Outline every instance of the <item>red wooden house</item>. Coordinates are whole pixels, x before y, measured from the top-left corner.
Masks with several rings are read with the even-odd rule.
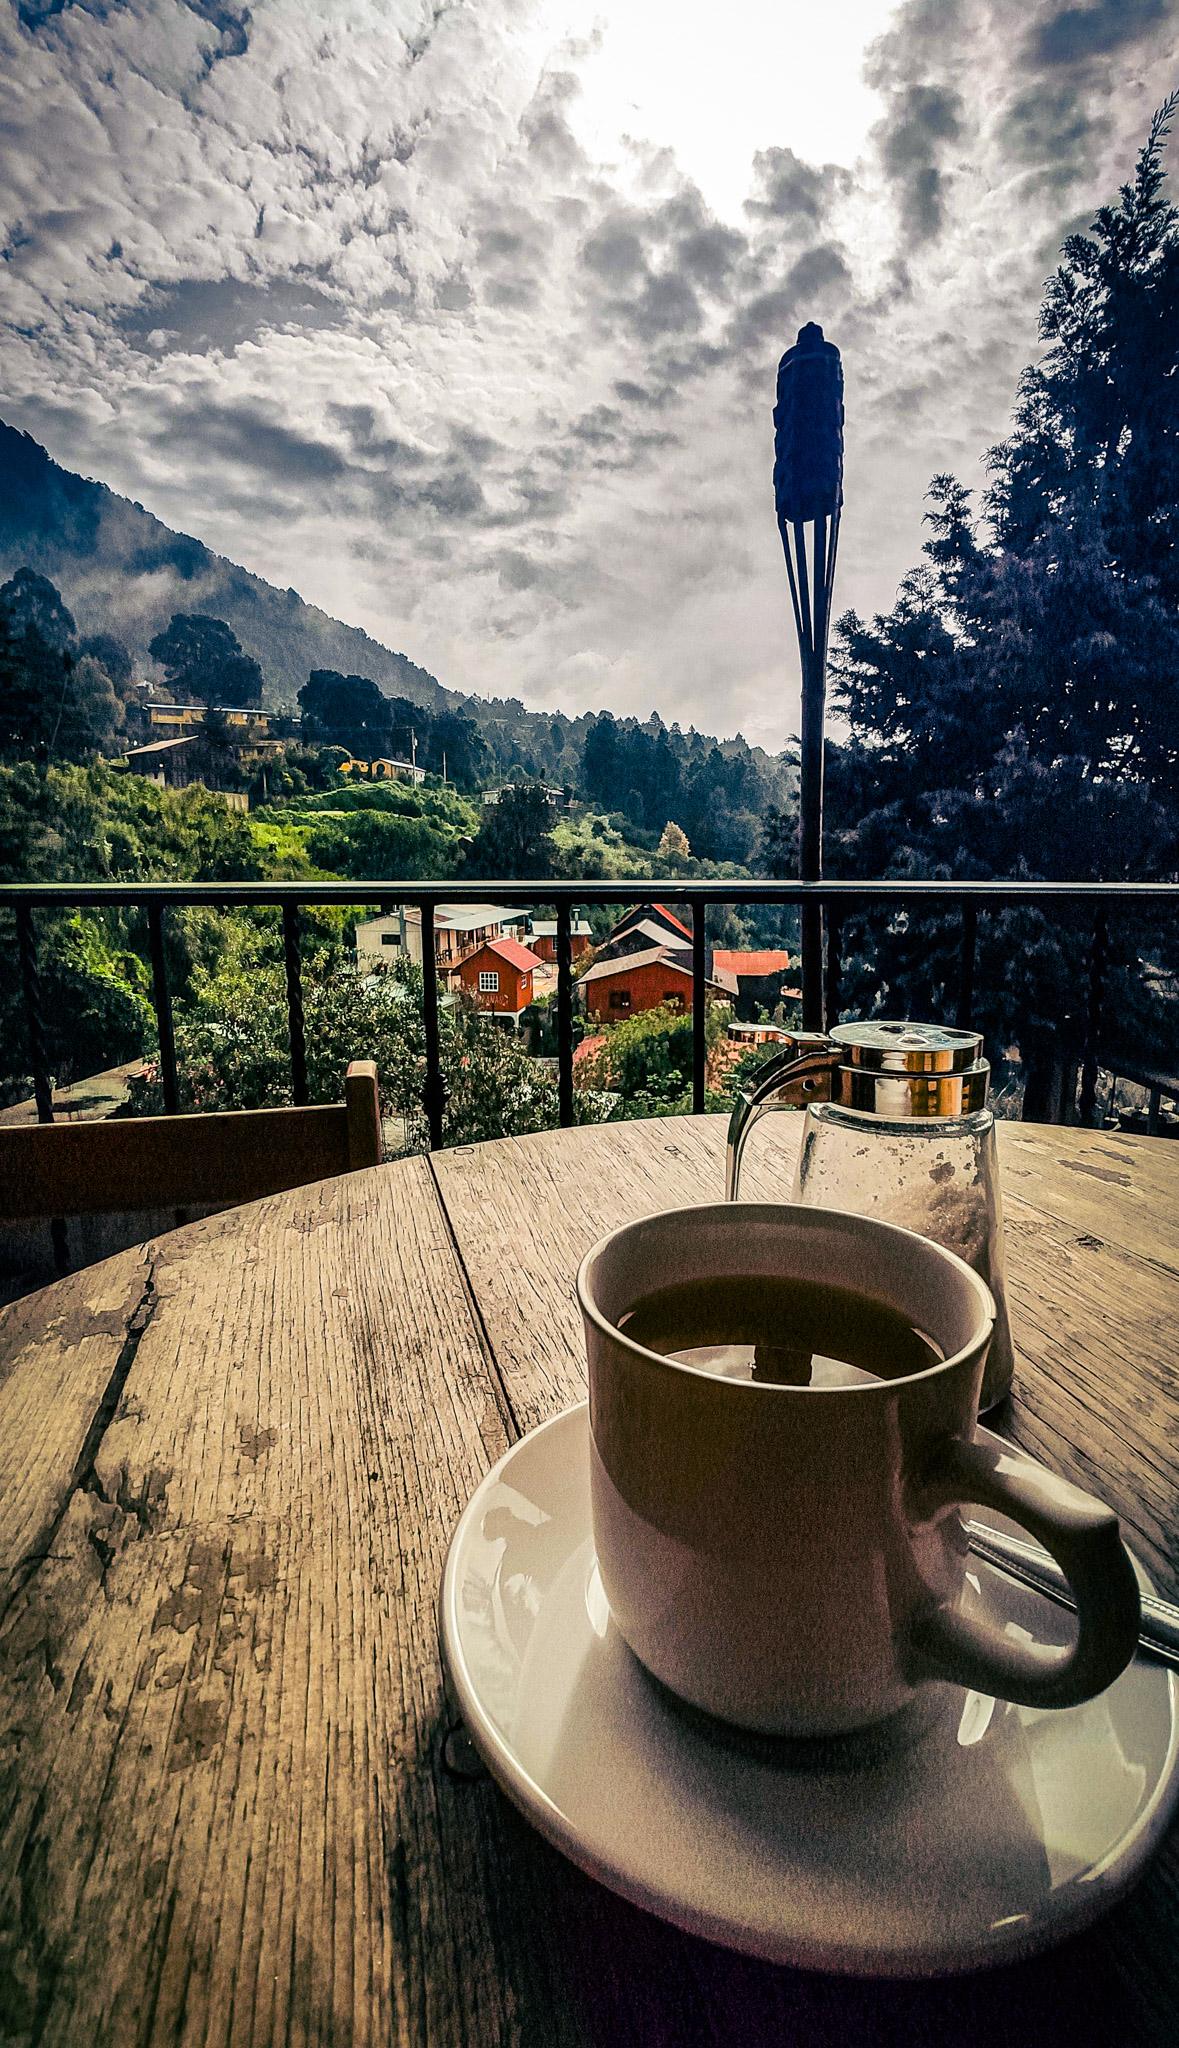
[[[751,1019],[758,1008],[771,1012],[781,1003],[796,1000],[801,992],[789,985],[791,969],[799,964],[786,950],[731,950],[716,948],[713,957],[714,970],[734,979],[737,993],[735,1009],[737,1018],[744,1021]]]
[[[631,1014],[665,1005],[691,1011],[693,996],[691,956],[688,950],[655,947],[611,959],[597,960],[581,979],[588,1014],[604,1022],[617,1022]],[[705,983],[707,997],[729,999],[732,991],[708,977]]]
[[[460,982],[473,996],[479,1007],[517,1025],[522,1010],[533,1000],[533,973],[541,964],[536,954],[512,937],[498,937],[487,941],[462,959],[455,971]]]
[[[651,924],[659,928],[660,936],[658,943],[674,945],[691,945],[691,932],[688,926],[661,903],[654,902],[631,906],[619,919],[613,928],[605,945],[610,947],[623,938],[635,927]]]
[[[530,922],[528,936],[530,944],[540,960],[550,964],[556,961],[557,920],[534,920]],[[571,958],[576,959],[589,948],[591,941],[591,928],[586,918],[571,920]]]

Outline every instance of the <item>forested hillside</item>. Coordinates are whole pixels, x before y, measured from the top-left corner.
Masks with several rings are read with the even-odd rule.
[[[370,680],[384,692],[435,712],[459,712],[476,722],[486,747],[482,763],[487,778],[531,777],[581,787],[584,749],[601,715],[531,710],[517,699],[489,699],[455,693],[410,659],[306,603],[293,588],[282,592],[188,536],[173,531],[140,506],[59,466],[37,442],[0,421],[0,584],[25,567],[49,579],[88,635],[114,636],[141,669],[150,668],[152,642],[166,635],[176,615],[223,621],[262,672],[261,702],[293,710],[313,671]],[[793,757],[748,747],[740,735],[723,739],[666,727],[654,713],[646,720],[618,720],[615,727],[622,740],[621,786],[595,791],[639,830],[659,834],[678,801],[709,842],[706,851],[713,858],[748,858],[764,810],[789,803],[797,783]],[[713,753],[736,767],[723,771]]]
[[[263,670],[267,703],[291,706],[312,668],[360,672],[384,687],[427,705],[440,704],[448,695],[424,668],[305,602],[294,589],[281,591],[209,549],[200,540],[173,531],[140,506],[59,466],[34,439],[0,423],[0,582],[25,564],[51,579],[73,611],[89,620],[91,631],[111,633],[143,660],[153,637],[165,630],[173,613],[209,615],[224,620]]]

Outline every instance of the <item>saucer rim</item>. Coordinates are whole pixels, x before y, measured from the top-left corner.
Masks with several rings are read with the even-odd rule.
[[[585,1399],[550,1417],[517,1439],[480,1480],[455,1527],[448,1548],[438,1599],[438,1634],[443,1667],[457,1697],[464,1724],[493,1781],[537,1832],[581,1871],[633,1905],[695,1937],[772,1964],[868,1980],[934,1979],[1014,1963],[1044,1951],[1090,1926],[1131,1888],[1168,1831],[1179,1796],[1179,1675],[1160,1664],[1156,1668],[1169,1693],[1170,1733],[1166,1756],[1146,1809],[1102,1861],[1050,1892],[1051,1905],[1030,1918],[980,1931],[966,1940],[867,1952],[862,1942],[815,1941],[784,1926],[763,1930],[692,1909],[664,1885],[653,1884],[596,1854],[500,1735],[485,1711],[463,1653],[456,1587],[466,1535],[485,1499],[523,1448],[548,1433],[573,1435],[589,1421]],[[1152,1577],[1132,1551],[1131,1558],[1143,1591],[1155,1591]],[[978,1434],[1011,1448],[980,1424]],[[966,1688],[946,1686],[965,1696]]]

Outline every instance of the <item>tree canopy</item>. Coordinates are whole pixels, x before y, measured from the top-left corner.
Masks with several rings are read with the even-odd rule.
[[[1046,874],[1169,872],[1179,854],[1179,216],[1164,195],[1163,146],[1175,100],[1157,115],[1133,180],[1094,219],[1091,236],[1070,236],[1045,296],[1039,325],[1047,353],[1021,380],[1012,432],[988,457],[992,480],[980,522],[958,480],[941,474],[931,484],[925,566],[905,577],[893,612],[867,623],[852,611],[840,619],[832,662],[836,704],[856,736],[849,758],[837,763],[838,825],[849,854],[877,842],[886,811],[896,857],[949,858],[962,872],[1005,873],[1015,837],[1027,872]],[[1021,762],[1109,821],[1109,838],[1094,826],[1088,861],[1079,867],[1076,833],[1023,829],[1028,779]],[[1152,830],[1127,829],[1126,790],[1150,816]],[[1033,793],[1038,808],[1051,794],[1041,779]]]
[[[524,786],[503,790],[494,804],[485,805],[479,829],[464,851],[460,872],[465,876],[513,879],[543,878],[560,872],[560,860],[552,835],[554,816],[552,806],[540,786]]]
[[[85,760],[113,748],[123,727],[125,701],[131,687],[131,664],[126,649],[109,635],[79,645],[74,620],[52,582],[25,566],[0,588],[0,758],[34,760]]]
[[[390,757],[415,761],[420,768],[442,775],[460,788],[477,788],[486,770],[488,749],[474,721],[454,711],[435,712],[402,696],[387,697],[370,678],[327,670],[315,670],[299,693],[304,735],[311,741],[346,747],[350,753],[364,759]]]
[[[260,664],[244,652],[236,635],[224,621],[203,615],[175,613],[167,627],[150,641],[149,652],[164,668],[167,685],[177,696],[206,704],[228,706],[251,706],[261,703],[264,679]]]
[[[988,456],[990,483],[979,517],[959,480],[943,473],[930,484],[924,564],[904,578],[893,611],[868,621],[849,611],[839,622],[831,657],[835,703],[854,735],[846,747],[829,749],[828,870],[832,874],[1164,880],[1179,871],[1179,215],[1164,193],[1163,148],[1176,99],[1157,114],[1131,181],[1095,217],[1089,234],[1069,236],[1044,298],[1039,327],[1046,352],[1021,378],[1011,432]],[[1024,1050],[1082,1029],[1088,933],[1010,913],[989,921],[977,985],[995,990],[988,1022],[1000,1042],[1014,1038]],[[863,972],[848,998],[882,984],[892,1008],[943,1005],[953,948],[934,928],[869,932],[861,919],[850,932]],[[1158,958],[1152,933],[1121,920],[1112,951],[1130,971],[1111,1005],[1122,1032],[1145,1050],[1158,1030],[1134,995],[1143,948]]]

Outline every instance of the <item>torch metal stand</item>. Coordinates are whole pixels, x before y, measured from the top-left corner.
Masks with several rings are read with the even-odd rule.
[[[799,874],[803,882],[822,879],[824,727],[826,659],[842,503],[843,381],[839,353],[810,322],[780,361],[775,411],[775,497],[800,652],[802,689],[801,719]],[[801,909],[803,1029],[824,1030],[823,919],[820,903],[807,899]]]

